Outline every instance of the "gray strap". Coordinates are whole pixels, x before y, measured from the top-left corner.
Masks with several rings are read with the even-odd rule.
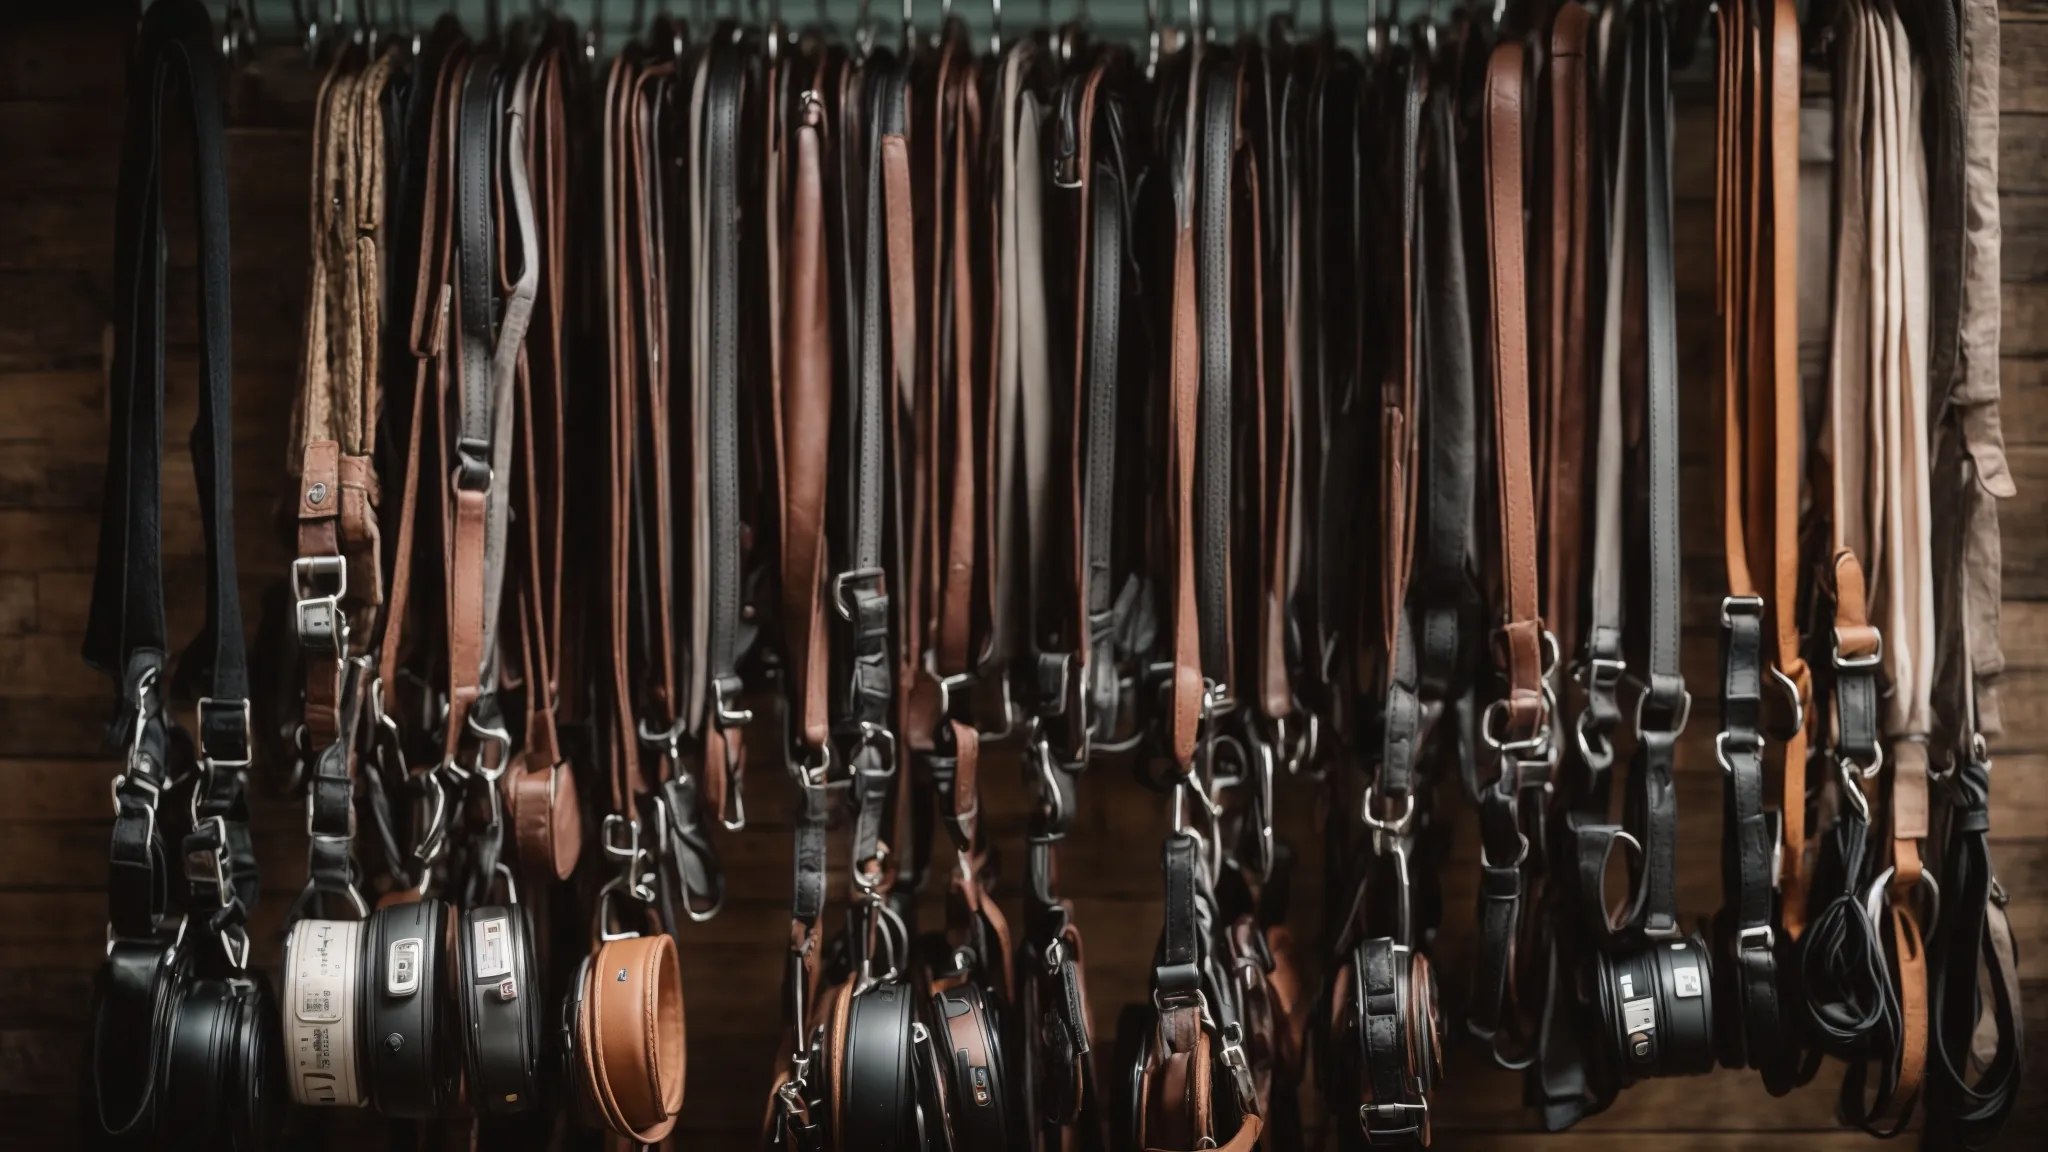
[[[1624,662],[1622,634],[1623,564],[1622,498],[1624,477],[1621,370],[1626,252],[1633,156],[1632,105],[1623,100],[1616,165],[1609,198],[1611,217],[1607,242],[1606,303],[1602,334],[1596,449],[1595,514],[1591,609],[1583,669],[1588,686],[1588,709],[1580,727],[1608,734],[1620,720],[1613,690]],[[1625,74],[1634,64],[1625,54],[1622,61]],[[1623,91],[1631,78],[1625,75]]]
[[[497,634],[508,554],[507,534],[510,506],[514,403],[513,394],[517,366],[533,311],[539,273],[538,241],[526,161],[528,124],[526,115],[531,59],[519,71],[509,105],[505,160],[501,167],[507,178],[518,235],[520,270],[507,302],[492,359],[492,469],[499,482],[492,484],[487,511],[485,542],[485,609],[483,639],[484,662],[481,687],[487,693],[495,689],[499,668]]]

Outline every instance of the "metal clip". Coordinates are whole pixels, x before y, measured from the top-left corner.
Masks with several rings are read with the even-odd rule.
[[[184,851],[184,869],[187,882],[196,885],[211,884],[215,889],[217,902],[225,908],[235,897],[227,857],[228,836],[225,817],[217,815],[196,822],[192,834],[194,838],[203,835],[210,843],[205,846]]]
[[[209,708],[222,702],[210,697],[200,697],[195,706],[195,755],[201,763],[211,768],[228,768],[237,769],[249,766],[253,761],[253,748],[251,706],[247,698],[226,702],[231,708],[238,708],[243,754],[239,759],[224,759],[213,756],[206,742],[206,718]]]
[[[1242,1022],[1233,1020],[1221,1029],[1222,1044],[1221,1059],[1231,1074],[1240,1109],[1247,1113],[1257,1113],[1256,1087],[1242,1045],[1243,1029]]]
[[[296,593],[296,633],[300,646],[307,651],[339,656],[345,652],[348,644],[348,622],[340,604],[347,591],[347,569],[345,560],[338,556],[297,557],[292,564],[293,587]]]

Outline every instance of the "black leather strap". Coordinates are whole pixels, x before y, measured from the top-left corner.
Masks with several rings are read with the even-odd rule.
[[[1126,217],[1129,207],[1123,172],[1120,106],[1112,94],[1098,94],[1097,159],[1091,179],[1089,261],[1087,424],[1083,462],[1083,561],[1086,583],[1086,628],[1090,643],[1087,683],[1081,686],[1089,706],[1089,739],[1104,739],[1119,729],[1120,605],[1124,603],[1115,584],[1119,418],[1118,400],[1127,236]]]
[[[458,961],[449,954],[451,909],[442,900],[427,898],[380,908],[371,918],[364,955],[365,975],[361,995],[364,1017],[360,1033],[364,1079],[374,1106],[389,1118],[426,1119],[440,1115],[454,1095],[454,1079],[460,1067],[456,1031],[462,1026],[448,992],[448,966]]]
[[[712,47],[705,92],[703,165],[708,175],[707,213],[703,235],[709,247],[709,393],[702,416],[708,417],[708,592],[709,602],[706,683],[710,696],[708,721],[722,730],[744,724],[748,715],[737,703],[743,687],[737,668],[743,644],[741,552],[742,534],[740,434],[742,317],[741,174],[745,160],[740,147],[740,129],[747,70],[746,57],[737,47]],[[729,750],[726,764],[704,764],[704,770],[728,773],[723,819],[730,828],[745,826],[737,757]]]
[[[1203,956],[1197,914],[1197,893],[1200,841],[1192,835],[1168,835],[1162,847],[1162,861],[1165,880],[1164,919],[1152,984],[1156,993],[1168,997],[1192,995],[1201,989]]]
[[[1983,755],[1971,755],[1956,766],[1948,786],[1949,806],[1941,873],[1945,896],[1938,932],[1930,944],[1929,989],[1928,1146],[1938,1148],[1988,1148],[2001,1131],[2019,1097],[2023,1063],[2023,1045],[2018,1005],[2012,1000],[2010,974],[2000,970],[2007,958],[1990,933],[1989,916],[2002,911],[2004,896],[1993,875],[1989,849],[1989,762]],[[1979,1065],[1973,1052],[1981,1011],[1990,1010],[1997,1043],[1990,1058]],[[1989,1004],[1984,1003],[1982,988],[1990,989]]]
[[[1467,676],[1465,636],[1476,609],[1471,547],[1478,468],[1475,409],[1476,381],[1460,196],[1455,89],[1441,85],[1431,90],[1425,112],[1428,160],[1423,173],[1425,188],[1419,207],[1422,252],[1417,271],[1426,323],[1421,329],[1425,385],[1416,399],[1421,409],[1420,552],[1413,599],[1418,607],[1416,634],[1418,690],[1424,700],[1444,701],[1459,693]]]
[[[144,20],[131,72],[117,208],[115,348],[110,378],[109,435],[98,555],[83,652],[88,663],[113,677],[127,676],[136,652],[168,653],[160,538],[165,321],[163,276],[166,248],[162,212],[162,138],[167,114],[191,121],[198,235],[198,320],[202,385],[191,443],[206,554],[207,590],[205,623],[180,660],[180,686],[205,698],[197,734],[207,754],[224,763],[248,760],[247,675],[233,535],[234,514],[231,457],[231,335],[228,210],[218,56],[205,8],[192,1],[152,5]],[[172,91],[184,96],[175,107],[166,104]]]
[[[1631,51],[1637,76],[1635,117],[1640,135],[1638,149],[1643,226],[1645,439],[1643,487],[1647,490],[1647,529],[1641,561],[1648,578],[1629,581],[1648,629],[1642,638],[1643,658],[1630,664],[1645,670],[1648,680],[1637,710],[1637,747],[1629,785],[1629,808],[1643,848],[1643,883],[1646,887],[1640,925],[1645,937],[1664,938],[1678,933],[1676,878],[1676,796],[1673,778],[1676,744],[1691,706],[1680,663],[1681,570],[1678,430],[1679,410],[1670,170],[1670,81],[1665,22],[1650,10],[1631,19]]]
[[[889,502],[893,499],[890,466],[891,351],[883,138],[905,132],[907,119],[904,77],[885,53],[871,57],[859,74],[865,116],[849,117],[842,126],[845,154],[859,154],[865,165],[860,242],[844,244],[860,288],[848,301],[849,328],[855,344],[855,386],[841,413],[843,454],[850,470],[839,517],[845,529],[832,540],[841,562],[829,593],[846,634],[844,646],[834,649],[835,673],[843,687],[832,721],[853,780],[855,815],[851,843],[854,883],[864,889],[881,876],[880,856],[896,770],[895,738],[890,731],[893,703],[892,607],[884,561]],[[859,930],[848,934],[855,969],[865,969],[871,933]],[[843,196],[851,213],[856,197]]]
[[[1762,704],[1764,657],[1763,603],[1758,597],[1730,597],[1723,602],[1722,730],[1717,739],[1717,754],[1724,776],[1722,867],[1724,903],[1717,927],[1725,1001],[1737,1009],[1717,1021],[1721,1062],[1728,1067],[1757,1067],[1774,1095],[1793,1088],[1798,1049],[1785,1026],[1779,995],[1773,915],[1778,829],[1764,807]]]
[[[1236,153],[1238,92],[1235,66],[1223,52],[1211,52],[1196,64],[1207,72],[1201,85],[1199,190],[1196,197],[1197,290],[1201,332],[1201,374],[1195,504],[1200,661],[1204,677],[1227,690],[1232,677],[1231,652],[1230,524],[1232,513],[1232,397],[1234,383],[1231,264],[1233,167]]]
[[[1412,1020],[1408,966],[1412,963],[1411,951],[1381,936],[1360,942],[1352,960],[1364,1085],[1369,1089],[1369,1098],[1361,1102],[1358,1117],[1370,1145],[1426,1143],[1428,1109],[1416,1071],[1431,1056],[1411,1050],[1416,1022]]]
[[[497,328],[495,218],[493,212],[500,111],[498,70],[489,55],[478,53],[472,60],[461,90],[455,172],[456,186],[458,355],[455,361],[459,396],[454,482],[459,489],[488,491],[494,484],[491,469],[494,416],[492,364]]]

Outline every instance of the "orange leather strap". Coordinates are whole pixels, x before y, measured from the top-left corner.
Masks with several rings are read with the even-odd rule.
[[[1547,721],[1543,693],[1543,624],[1540,617],[1529,405],[1523,136],[1525,47],[1518,41],[1508,39],[1496,45],[1488,61],[1485,91],[1486,202],[1493,343],[1491,360],[1496,437],[1496,483],[1502,592],[1502,621],[1497,653],[1508,679],[1503,722],[1496,736],[1504,743],[1534,739]]]

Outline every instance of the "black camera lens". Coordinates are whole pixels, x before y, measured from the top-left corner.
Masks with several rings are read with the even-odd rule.
[[[1689,936],[1596,956],[1594,978],[1608,1052],[1624,1082],[1653,1077],[1705,1074],[1715,1066],[1711,964],[1707,948],[1698,936]]]

